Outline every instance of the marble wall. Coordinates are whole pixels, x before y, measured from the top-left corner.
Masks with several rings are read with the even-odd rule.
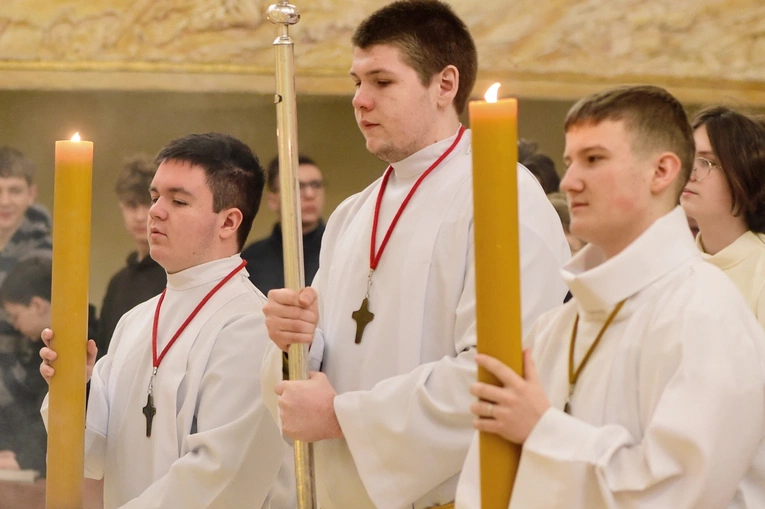
[[[478,90],[492,80],[504,81],[515,96],[576,99],[582,94],[615,83],[648,82],[667,86],[687,101],[704,102],[724,97],[746,103],[765,104],[765,2],[758,0],[451,0],[451,4],[469,25],[479,48],[481,72]],[[270,92],[273,88],[273,41],[276,31],[263,14],[273,0],[4,0],[0,15],[0,88],[77,89],[199,90]],[[318,94],[348,94],[349,37],[360,20],[386,2],[382,0],[294,0],[303,17],[293,29],[299,92]]]

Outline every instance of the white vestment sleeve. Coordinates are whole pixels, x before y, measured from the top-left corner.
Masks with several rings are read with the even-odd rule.
[[[185,437],[187,453],[174,461],[168,472],[153,483],[138,497],[123,505],[121,509],[171,509],[212,508],[227,509],[238,507],[261,508],[276,478],[286,446],[280,437],[279,431],[262,402],[260,387],[253,383],[253,359],[256,364],[262,360],[267,338],[261,337],[253,338],[253,331],[266,330],[262,324],[255,324],[250,317],[232,322],[224,327],[225,340],[216,341],[210,355],[200,388],[197,415],[197,433]],[[240,353],[253,351],[252,341],[263,342],[256,360]],[[242,492],[251,494],[248,500],[239,500],[234,497]],[[244,489],[235,483],[246,483],[251,487]],[[249,475],[233,475],[245,470]],[[255,373],[261,373],[256,365]]]
[[[637,508],[709,509],[728,507],[758,448],[765,428],[763,377],[757,337],[731,337],[726,331],[743,329],[724,324],[738,317],[706,318],[685,313],[655,333],[662,337],[690,337],[680,352],[651,351],[651,359],[642,359],[641,380],[650,380],[653,373],[661,373],[677,362],[665,390],[652,393],[663,384],[640,383],[641,399],[658,398],[651,415],[647,415],[644,436],[636,437],[621,425],[593,426],[555,409],[546,412],[525,443],[511,503],[512,508],[568,508],[572,509]]]
[[[261,384],[263,401],[268,410],[281,429],[281,423],[278,410],[278,397],[274,391],[275,385],[283,380],[283,365],[284,353],[271,341],[268,342],[264,356],[261,371]],[[323,355],[324,343],[323,334],[321,330],[317,329],[309,351],[309,371],[319,371]]]

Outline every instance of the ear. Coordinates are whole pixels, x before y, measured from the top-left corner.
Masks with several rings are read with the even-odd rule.
[[[50,301],[46,300],[39,296],[33,296],[30,301],[29,305],[35,313],[39,315],[44,314],[48,312],[50,307]]]
[[[36,184],[32,184],[29,189],[30,193],[31,200],[34,202],[35,201],[37,197],[38,189]]]
[[[459,70],[453,65],[447,65],[440,73],[436,74],[433,78],[434,83],[437,85],[437,102],[440,107],[444,108],[451,107],[459,88]]]
[[[682,164],[678,156],[671,152],[664,152],[655,157],[654,169],[651,181],[651,192],[655,195],[662,194],[666,189],[670,188],[673,194],[681,171]]]
[[[222,223],[220,229],[220,235],[221,239],[228,239],[232,237],[236,238],[237,232],[243,220],[243,213],[237,208],[231,208],[219,213],[222,219]]]
[[[280,197],[280,193],[276,192],[266,191],[264,193],[268,207],[275,213],[280,216],[281,201]]]

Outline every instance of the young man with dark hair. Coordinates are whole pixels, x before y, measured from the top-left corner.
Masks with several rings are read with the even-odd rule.
[[[149,188],[158,166],[149,155],[138,154],[126,160],[116,182],[115,189],[123,219],[125,228],[133,238],[136,248],[127,258],[126,265],[112,277],[108,285],[102,304],[97,334],[94,339],[98,348],[99,358],[106,354],[113,333],[122,315],[137,305],[161,293],[166,283],[166,272],[150,255],[147,228],[148,213],[151,203]]]
[[[19,150],[3,145],[0,149],[0,285],[19,261],[29,257],[52,257],[52,246],[50,232],[50,217],[44,208],[35,204],[37,188],[34,182],[35,164]],[[10,323],[5,313],[0,310],[0,438],[0,454],[4,453],[3,448],[11,446],[17,447],[25,439],[19,433],[15,416],[31,403],[37,403],[34,381],[28,380],[26,367],[35,361],[38,352]],[[26,462],[19,456],[21,463]],[[26,468],[22,463],[21,468]]]
[[[475,377],[475,290],[470,135],[458,122],[475,80],[478,56],[467,28],[446,3],[433,0],[391,2],[362,22],[353,37],[354,49],[351,76],[357,87],[352,106],[369,151],[390,165],[383,178],[341,204],[329,220],[322,247],[320,268],[312,287],[300,291],[272,290],[265,311],[272,341],[264,367],[264,396],[277,403],[268,386],[275,386],[283,432],[290,437],[315,442],[318,498],[323,509],[426,508],[449,504],[454,498],[457,477],[472,437],[469,388]],[[519,165],[523,295],[523,319],[528,325],[542,312],[562,302],[566,291],[556,273],[569,254],[558,218],[533,176]],[[281,352],[296,342],[311,343],[312,369],[321,370],[306,381],[281,381]]]
[[[0,435],[0,450],[12,451],[19,469],[37,470],[45,478],[46,470],[46,452],[47,438],[45,428],[39,413],[40,406],[47,391],[46,382],[38,375],[39,357],[38,352],[43,345],[40,339],[41,332],[50,325],[51,271],[51,260],[47,258],[30,258],[18,263],[5,279],[0,287],[0,304],[11,325],[31,342],[33,355],[18,356],[17,381],[12,385],[14,393],[24,397],[18,397],[12,406],[5,411],[3,417],[7,426]]]
[[[321,243],[325,228],[322,218],[324,203],[324,183],[322,173],[314,161],[309,157],[301,155],[298,158],[298,176],[300,192],[303,245],[303,256],[305,280],[306,285],[310,285],[319,267],[319,258]],[[276,223],[270,236],[254,243],[242,251],[242,258],[247,260],[251,280],[255,286],[265,294],[272,289],[284,287],[283,249],[281,227],[281,223]],[[267,206],[279,216],[281,215],[281,198],[279,190],[279,158],[274,158],[269,165],[267,172],[267,190],[264,192]]]
[[[260,398],[259,367],[267,341],[262,309],[263,299],[250,282],[239,254],[260,203],[265,176],[257,158],[243,142],[222,134],[191,134],[171,142],[157,155],[158,168],[150,186],[151,202],[148,225],[150,254],[168,273],[168,284],[163,293],[128,312],[117,325],[108,354],[93,367],[96,351],[92,341],[88,346],[88,373],[92,373],[86,432],[86,477],[104,480],[104,509],[272,507],[269,492],[276,479],[286,447]],[[50,364],[57,355],[49,348],[43,348],[40,371],[47,380],[55,374]],[[42,336],[47,343],[53,335],[48,329]]]
[[[765,432],[765,334],[736,287],[720,270],[702,260],[677,200],[693,168],[694,138],[682,105],[662,88],[641,86],[612,89],[584,98],[571,109],[566,120],[565,175],[560,186],[568,196],[571,232],[589,243],[561,271],[574,297],[569,303],[540,317],[527,339],[534,347],[525,354],[525,379],[494,358],[477,355],[476,362],[498,376],[502,387],[476,383],[470,391],[479,399],[470,407],[476,416],[475,427],[524,446],[510,506],[514,508],[722,508],[756,508],[765,507]],[[477,440],[467,459],[458,491],[457,508],[480,508]]]

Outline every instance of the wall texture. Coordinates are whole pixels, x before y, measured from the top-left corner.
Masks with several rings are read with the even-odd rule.
[[[765,3],[759,0],[451,0],[452,6],[467,22],[478,44],[481,68],[479,91],[494,79],[506,82],[506,93],[527,97],[572,99],[608,84],[640,81],[665,85],[687,101],[706,102],[721,96],[749,103],[765,104]],[[273,0],[4,0],[0,23],[0,88],[64,88],[198,90],[272,92],[272,43],[276,31],[263,14]],[[306,93],[349,94],[349,38],[357,23],[386,0],[295,0],[303,18],[291,31],[294,39],[299,91]]]

